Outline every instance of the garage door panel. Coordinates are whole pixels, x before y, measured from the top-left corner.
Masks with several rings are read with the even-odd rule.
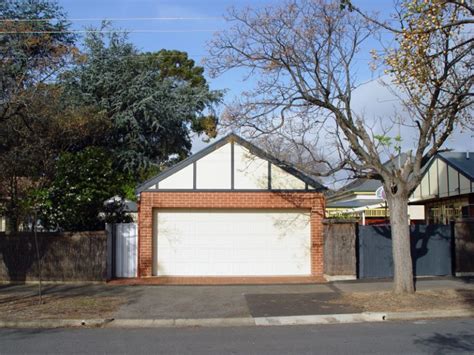
[[[309,213],[304,211],[286,210],[221,211],[211,210],[207,211],[197,210],[158,210],[156,215],[155,246],[156,259],[155,274],[161,276],[234,276],[310,275],[310,232]]]

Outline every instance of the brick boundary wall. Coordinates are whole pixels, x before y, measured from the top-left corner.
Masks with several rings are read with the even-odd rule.
[[[317,192],[270,192],[266,191],[260,192],[182,192],[161,191],[157,192],[142,192],[140,195],[138,221],[138,277],[152,277],[153,249],[153,214],[155,209],[166,208],[188,209],[192,208],[201,209],[306,209],[311,211],[311,276],[322,278],[324,266],[323,243],[324,195]]]

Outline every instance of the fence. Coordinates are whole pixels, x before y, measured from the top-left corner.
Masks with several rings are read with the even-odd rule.
[[[105,281],[107,277],[107,234],[103,231],[95,232],[63,233],[38,233],[38,242],[41,266],[42,279],[50,281]],[[12,235],[6,235],[0,232],[0,281],[12,281],[21,282],[38,280],[38,266],[33,233],[19,233]]]
[[[461,276],[466,275],[474,275],[474,218],[469,219],[462,219],[458,220],[454,223],[455,249],[455,266],[456,274]]]
[[[411,250],[413,262],[414,275],[419,276],[431,276],[452,275],[452,230],[450,225],[415,225],[410,227],[411,241]],[[376,278],[393,277],[393,261],[392,252],[391,229],[389,225],[381,226],[359,226],[358,241],[358,274],[359,278]]]
[[[357,226],[356,222],[331,220],[324,221],[324,274],[330,278],[333,277],[348,279],[352,279],[356,278],[357,274],[356,236]]]

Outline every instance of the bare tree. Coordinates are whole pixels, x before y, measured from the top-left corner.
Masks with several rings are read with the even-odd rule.
[[[305,132],[292,139],[310,152],[316,145],[323,151],[313,157],[317,163],[325,164],[325,176],[345,168],[355,177],[367,177],[381,180],[385,189],[391,217],[394,266],[394,291],[398,293],[413,293],[414,289],[407,206],[409,197],[421,180],[422,162],[436,154],[459,120],[469,121],[469,107],[472,102],[472,53],[466,46],[462,31],[440,30],[425,37],[411,44],[420,48],[412,48],[411,65],[397,66],[397,60],[404,64],[403,31],[383,63],[391,74],[402,103],[407,110],[407,116],[398,119],[416,135],[412,143],[414,148],[405,152],[405,159],[396,164],[383,164],[385,159],[401,153],[402,138],[394,133],[395,120],[384,118],[372,121],[353,108],[353,92],[362,84],[357,79],[357,58],[367,39],[372,38],[380,25],[356,12],[342,9],[340,1],[308,0],[291,0],[279,5],[256,9],[230,10],[227,19],[231,25],[229,29],[217,34],[210,44],[210,56],[206,63],[215,76],[234,68],[246,69],[249,75],[259,74],[255,90],[243,93],[242,97],[230,105],[224,114],[223,121],[238,127],[251,134],[273,134],[289,127],[297,127]],[[463,16],[455,9],[448,13],[441,11],[433,14],[436,18],[442,16]],[[397,10],[402,21],[410,21],[407,10],[403,6]],[[449,53],[434,58],[431,54],[446,50],[449,45]],[[316,176],[321,171],[306,171]],[[318,159],[322,152],[327,159]],[[411,144],[404,141],[404,146]]]

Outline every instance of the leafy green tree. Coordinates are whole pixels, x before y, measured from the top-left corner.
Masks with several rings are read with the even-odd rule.
[[[66,32],[70,25],[63,10],[54,1],[44,0],[27,0],[21,1],[5,0],[0,2],[0,123],[16,116],[24,117],[27,106],[25,102],[29,94],[34,94],[31,88],[37,87],[38,83],[49,81],[63,69],[65,64],[77,51],[74,45],[75,37],[71,34]]]
[[[191,144],[190,132],[207,133],[210,137],[215,136],[216,117],[212,113],[213,106],[221,100],[222,92],[210,90],[203,76],[203,69],[195,66],[193,61],[187,58],[186,53],[175,51],[161,51],[157,53],[141,53],[128,41],[126,36],[116,33],[108,35],[93,33],[86,37],[83,60],[72,70],[64,75],[63,80],[77,105],[97,106],[110,121],[111,128],[103,141],[104,145],[111,149],[121,169],[135,174],[154,165],[165,163],[172,157],[183,158],[190,154]]]
[[[101,142],[104,133],[108,128],[107,122],[99,112],[91,107],[72,107],[62,100],[62,88],[56,85],[40,84],[30,90],[36,91],[34,95],[27,94],[24,102],[28,109],[22,117],[18,116],[13,117],[0,124],[0,184],[2,193],[6,195],[4,207],[9,223],[8,230],[14,232],[31,216],[32,206],[27,203],[32,201],[28,195],[34,190],[46,188],[50,184],[56,173],[56,164],[59,157],[63,152],[77,152],[88,146]]]
[[[75,46],[76,37],[68,32],[69,26],[65,13],[54,0],[30,0],[20,1],[7,0],[0,3],[0,118],[0,190],[8,203],[0,206],[8,215],[10,223],[9,230],[14,231],[31,216],[33,206],[42,200],[43,220],[53,227],[86,229],[95,228],[102,223],[97,217],[97,207],[84,208],[71,213],[70,209],[73,197],[82,201],[84,196],[92,198],[91,202],[101,206],[104,200],[116,194],[128,195],[133,188],[127,173],[133,172],[134,181],[146,178],[149,173],[158,171],[162,165],[189,155],[191,145],[190,134],[205,133],[209,137],[215,137],[217,120],[213,112],[214,105],[220,101],[222,93],[210,90],[200,67],[183,52],[162,50],[156,53],[140,53],[124,36],[114,33],[109,36],[94,34],[86,37],[84,53],[80,53]],[[100,160],[108,156],[105,175],[116,181],[117,186],[104,189],[104,195],[91,193],[94,185],[86,174],[76,176],[65,169],[66,159]],[[77,192],[69,191],[69,200],[61,197],[61,183],[66,177],[80,187]],[[80,186],[80,177],[85,179]],[[92,221],[88,227],[85,221]]]
[[[104,201],[112,196],[117,195],[132,198],[134,182],[129,175],[117,173],[113,166],[113,160],[107,150],[97,147],[89,147],[78,153],[64,153],[57,162],[56,176],[50,187],[38,192],[40,196],[40,218],[44,226],[50,229],[57,229],[71,231],[96,230],[104,228],[104,217],[99,216],[104,210]]]
[[[44,0],[32,0],[18,1],[6,0],[0,2],[0,185],[0,190],[6,202],[2,207],[9,216],[9,229],[15,232],[27,209],[25,195],[30,188],[44,179],[44,171],[43,160],[38,158],[43,152],[38,138],[41,131],[35,130],[37,114],[29,104],[38,97],[38,89],[43,88],[41,84],[52,81],[76,52],[74,45],[74,36],[66,31],[69,27],[64,11],[54,1]]]

